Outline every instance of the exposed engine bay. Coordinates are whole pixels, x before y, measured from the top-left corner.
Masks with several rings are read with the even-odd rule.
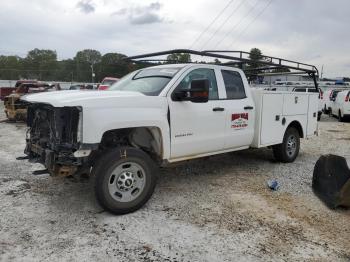
[[[27,132],[25,154],[27,154],[31,162],[41,163],[46,167],[50,174],[70,175],[75,172],[78,167],[82,165],[83,158],[77,158],[72,154],[80,147],[79,138],[79,133],[81,129],[79,126],[82,123],[79,121],[81,113],[80,109],[76,107],[64,107],[56,108],[49,105],[41,104],[33,104],[28,107],[27,124],[29,128]]]

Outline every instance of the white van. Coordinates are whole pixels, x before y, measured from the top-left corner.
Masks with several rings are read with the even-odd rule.
[[[334,102],[332,110],[333,115],[339,116],[338,117],[339,121],[341,122],[346,118],[350,117],[350,92],[349,90],[345,90],[338,93]]]
[[[335,89],[333,91],[332,89],[328,96],[328,92],[325,94],[324,99],[324,108],[323,108],[325,113],[327,113],[331,116],[333,115],[337,115],[336,113],[337,111],[333,108],[335,107],[335,103],[338,93],[339,93],[344,90]]]

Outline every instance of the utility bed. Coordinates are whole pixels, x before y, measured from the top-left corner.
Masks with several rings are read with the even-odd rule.
[[[283,91],[269,91],[258,89],[252,89],[252,95],[256,106],[255,125],[256,130],[253,141],[252,147],[257,148],[264,147],[280,143],[282,142],[285,128],[293,121],[299,121],[301,125],[306,127],[306,133],[302,135],[306,138],[315,134],[315,130],[317,130],[317,109],[318,93],[299,93]]]

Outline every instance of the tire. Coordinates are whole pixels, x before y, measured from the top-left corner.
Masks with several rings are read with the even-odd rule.
[[[93,170],[93,174],[95,177],[95,193],[98,203],[105,209],[115,214],[124,214],[134,212],[143,206],[153,194],[156,183],[158,168],[152,159],[143,151],[132,147],[122,147],[107,152],[99,159]]]
[[[295,162],[294,161],[298,155],[300,148],[300,137],[299,133],[297,129],[293,127],[289,127],[285,132],[282,144],[274,145],[273,148],[273,154],[276,160],[285,163]]]
[[[332,108],[329,108],[328,113],[329,111],[329,116],[332,117],[333,115]]]
[[[339,109],[338,116],[338,120],[339,122],[343,122],[344,121],[344,117],[342,117],[341,112]]]
[[[324,109],[323,110],[324,114],[328,114],[328,109],[327,111],[326,105],[324,105]]]

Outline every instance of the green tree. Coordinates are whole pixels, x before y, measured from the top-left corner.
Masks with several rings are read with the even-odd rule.
[[[187,63],[191,62],[191,58],[190,54],[186,53],[174,53],[176,54],[171,54],[167,56],[168,63]]]
[[[89,82],[94,80],[92,76],[92,72],[96,72],[100,70],[99,69],[98,67],[102,57],[101,53],[99,51],[91,49],[84,49],[86,50],[78,51],[75,57],[74,58],[75,64],[76,62],[77,81],[84,81]]]
[[[249,81],[253,81],[257,79],[257,74],[261,72],[258,70],[253,70],[259,68],[261,65],[262,64],[258,62],[264,59],[263,58],[262,52],[260,49],[256,48],[252,48],[249,53],[249,59],[251,60],[247,65],[243,65],[243,68],[247,68],[251,74],[248,74],[248,77]]]
[[[262,53],[260,49],[256,48],[252,48],[250,51],[249,55],[249,59],[252,61],[249,63],[248,62],[249,68],[250,68],[254,69],[259,67],[260,66],[259,61],[263,60],[262,59]]]
[[[102,56],[99,68],[98,77],[97,79],[102,80],[103,78],[108,76],[113,77],[117,77],[119,78],[129,73],[128,61],[124,59],[124,58],[128,57],[126,55],[118,53],[108,53]]]
[[[22,65],[22,61],[23,59],[17,56],[0,56],[0,79],[4,79],[13,80],[18,79],[19,71]]]
[[[75,61],[72,59],[66,59],[58,62],[58,67],[56,75],[56,80],[63,81],[71,82],[76,81],[76,70]]]
[[[30,78],[42,80],[54,80],[55,76],[55,72],[57,69],[58,64],[57,61],[57,55],[56,51],[52,50],[44,49],[39,49],[35,48],[29,52],[24,60],[24,68],[22,68],[22,73],[26,78]]]
[[[214,63],[217,64],[221,64],[221,61],[217,58],[215,58]]]

